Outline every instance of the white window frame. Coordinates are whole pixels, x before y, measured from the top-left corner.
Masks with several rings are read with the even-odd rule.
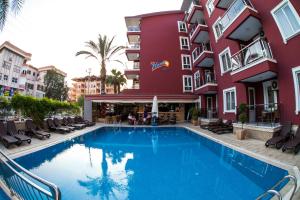
[[[269,81],[263,82],[263,90],[264,100],[265,110],[267,110],[270,108],[266,105],[269,105],[268,88],[270,86],[272,86],[272,82],[276,80],[271,80]],[[276,104],[277,106],[278,101],[278,97],[276,96],[274,96],[274,103],[277,108]]]
[[[206,7],[209,17],[210,17],[215,9],[214,2],[214,0],[208,0],[206,3]],[[211,12],[208,5],[211,3],[213,6],[212,10]]]
[[[234,113],[236,114],[237,98],[236,87],[233,87],[225,89],[223,91],[223,113]],[[226,94],[227,93],[230,92],[234,92],[235,96],[234,94],[235,98],[234,96],[235,100],[235,108],[233,109],[227,110],[227,105],[226,107],[227,103]],[[231,95],[230,96],[231,98]]]
[[[296,115],[298,115],[300,111],[300,105],[299,100],[300,96],[299,91],[300,88],[299,87],[297,74],[300,73],[300,66],[299,66],[292,68],[292,72],[294,84],[295,96],[295,111]]]
[[[192,62],[191,55],[185,54],[181,54],[181,60],[182,66],[182,70],[192,70]],[[188,65],[184,63],[184,58],[188,58],[189,60],[189,64],[190,62],[189,67],[186,66]]]
[[[182,78],[183,82],[183,92],[193,92],[193,76],[191,75],[183,75],[183,80]],[[185,87],[185,78],[190,78],[191,80],[191,90],[186,90]]]
[[[292,35],[288,37],[285,37],[283,29],[285,29],[280,26],[280,24],[276,18],[275,13],[277,11],[282,8],[285,4],[288,4],[292,12],[297,20],[300,21],[300,19],[299,15],[292,4],[291,4],[290,0],[282,0],[278,5],[271,10],[271,13],[276,23],[278,28],[279,28],[280,33],[283,39],[284,44],[287,44],[287,41],[292,38],[300,34],[300,29],[297,31]]]
[[[212,27],[215,38],[215,41],[218,42],[218,41],[222,36],[223,33],[222,30],[220,36],[218,36],[217,32],[215,28],[215,27],[219,22],[221,18],[220,16],[213,24]]]
[[[180,49],[183,50],[190,50],[189,38],[188,37],[180,36],[179,40],[180,38]],[[187,46],[188,48],[187,49],[183,48],[183,44],[182,40],[185,39],[187,40]]]
[[[183,21],[178,21],[178,32],[182,32],[187,33],[187,24]],[[183,25],[184,25],[184,27],[180,27]],[[182,28],[185,30],[180,29]]]
[[[201,87],[201,75],[199,70],[195,72],[194,75],[194,80],[195,90],[196,90]],[[198,88],[196,82],[196,77],[197,73],[199,75],[199,79],[200,83]]]
[[[231,54],[230,47],[225,48],[222,52],[219,53],[219,63],[221,70],[221,75],[223,75],[223,74],[231,71],[232,69],[232,63],[230,63],[230,68],[226,71],[224,71],[224,66],[222,60],[222,56],[226,53],[228,52],[230,60],[231,58]],[[227,63],[227,60],[226,61]]]

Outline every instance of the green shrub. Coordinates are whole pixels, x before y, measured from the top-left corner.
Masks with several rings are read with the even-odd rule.
[[[51,99],[45,98],[36,98],[29,96],[25,96],[19,95],[17,94],[12,97],[11,101],[11,105],[15,110],[19,110],[25,117],[30,117],[34,121],[39,124],[42,124],[43,121],[47,116],[59,113],[67,112],[70,113],[78,113],[79,111],[79,107],[75,104],[73,103],[63,102]]]
[[[198,112],[197,108],[194,107],[190,109],[189,112],[191,115],[192,120],[198,120],[199,114],[199,110]]]
[[[239,106],[239,117],[238,115],[239,119],[239,122],[243,123],[242,124],[242,129],[244,124],[244,123],[248,121],[247,110],[247,105],[245,103],[241,103]]]

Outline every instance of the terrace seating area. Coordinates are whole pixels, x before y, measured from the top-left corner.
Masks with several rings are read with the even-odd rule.
[[[27,119],[24,121],[20,121],[16,122],[12,120],[0,121],[0,140],[3,145],[7,148],[16,147],[23,145],[30,145],[33,137],[39,140],[47,140],[51,137],[52,133],[67,134],[72,132],[76,130],[85,129],[83,128],[94,126],[96,123],[85,120],[80,116],[68,117],[67,116],[60,118],[54,117],[45,119],[43,123],[39,124],[35,123],[32,119]]]

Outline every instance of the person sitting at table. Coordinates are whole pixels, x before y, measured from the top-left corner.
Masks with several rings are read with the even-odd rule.
[[[128,121],[130,125],[134,125],[136,123],[136,119],[130,112],[128,116]]]

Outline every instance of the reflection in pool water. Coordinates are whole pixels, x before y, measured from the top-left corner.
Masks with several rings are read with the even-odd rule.
[[[191,199],[253,199],[270,187],[287,173],[286,171],[252,158],[200,136],[183,128],[102,128],[74,139],[16,159],[17,162],[34,173],[58,185],[62,191],[63,200],[102,199]]]

